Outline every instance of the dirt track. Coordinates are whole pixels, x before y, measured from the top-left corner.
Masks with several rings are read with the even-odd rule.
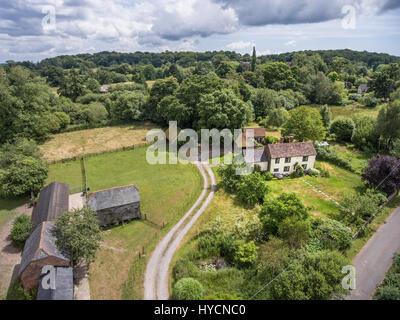
[[[210,203],[214,196],[216,182],[215,177],[209,165],[202,163],[195,164],[202,174],[204,181],[204,189],[195,203],[161,241],[157,246],[147,264],[144,283],[144,300],[167,300],[169,297],[169,269],[172,257],[178,248],[183,238],[207,207]]]

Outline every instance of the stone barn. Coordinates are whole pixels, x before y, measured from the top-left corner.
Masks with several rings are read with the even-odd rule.
[[[37,300],[74,300],[73,268],[72,267],[55,267],[55,289],[44,289],[40,280],[39,285],[37,296]]]
[[[101,227],[120,223],[134,219],[141,218],[140,203],[140,198],[138,189],[136,185],[130,185],[128,186],[120,187],[94,192],[88,196],[88,205],[97,212],[99,224]]]
[[[20,277],[23,285],[26,290],[34,288],[38,288],[42,267],[46,265],[51,265],[57,267],[70,267],[70,259],[68,254],[57,249],[55,242],[57,242],[54,235],[55,225],[51,222],[47,221],[40,224],[35,228],[25,243],[18,274]]]
[[[32,220],[34,228],[41,223],[47,221],[52,221],[56,219],[65,211],[69,211],[69,185],[57,182],[53,182],[42,189],[40,193],[38,201],[33,210],[32,215]]]

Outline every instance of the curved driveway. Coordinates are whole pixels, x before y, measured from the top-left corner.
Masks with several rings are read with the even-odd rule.
[[[205,163],[194,163],[199,170],[204,180],[204,185],[203,190],[196,202],[194,204],[160,242],[155,249],[147,264],[144,283],[144,300],[167,300],[169,297],[169,268],[172,258],[180,243],[189,230],[194,224],[210,203],[214,196],[216,182],[215,177],[209,165]],[[207,177],[207,173],[211,180],[211,188],[207,198],[205,198],[210,184],[209,178]],[[199,205],[200,207],[190,219],[187,223],[187,221]]]

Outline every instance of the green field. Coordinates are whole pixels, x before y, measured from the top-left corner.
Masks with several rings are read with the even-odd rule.
[[[142,213],[147,215],[148,221],[140,220],[112,228],[104,232],[104,243],[90,269],[91,299],[138,299],[142,297],[142,279],[146,258],[138,261],[137,257],[144,247],[146,253],[150,252],[166,231],[176,223],[181,216],[190,208],[200,194],[203,184],[201,176],[197,169],[192,165],[149,165],[146,160],[146,148],[138,148],[131,150],[109,153],[86,158],[87,181],[91,191],[132,184],[137,184],[140,193]],[[78,189],[81,184],[81,169],[79,160],[65,163],[58,163],[50,166],[50,177],[48,182],[55,181],[69,183]],[[161,230],[160,226],[164,223],[166,227]]]
[[[0,229],[13,217],[15,213],[15,209],[22,205],[26,201],[23,199],[0,199]]]

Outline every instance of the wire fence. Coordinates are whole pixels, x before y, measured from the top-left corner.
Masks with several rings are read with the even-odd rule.
[[[136,148],[139,148],[148,146],[154,143],[152,142],[143,142],[145,143],[136,144],[131,146],[127,146],[115,148],[103,151],[93,152],[89,152],[76,156],[55,160],[47,160],[45,161],[49,164],[63,163],[66,162],[75,161],[81,159],[82,157],[86,157],[86,158],[99,155],[117,152],[121,151],[132,150]]]

